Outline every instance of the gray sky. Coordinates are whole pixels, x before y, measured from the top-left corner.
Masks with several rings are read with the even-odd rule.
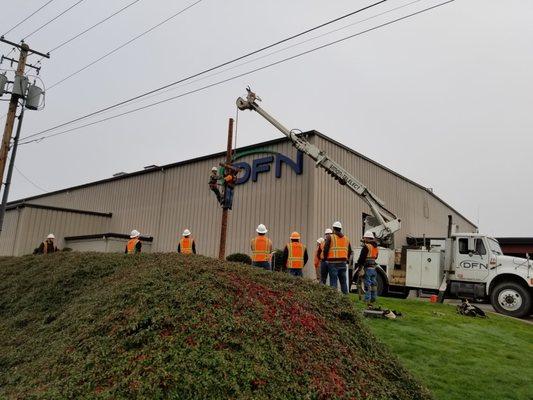
[[[154,108],[20,148],[16,163],[23,174],[48,191],[106,178],[119,171],[131,172],[152,164],[160,165],[224,150],[228,117],[235,115],[235,100],[248,84],[263,98],[263,106],[289,127],[305,130],[316,129],[429,188],[473,221],[479,221],[480,231],[499,236],[533,235],[533,186],[531,182],[533,133],[533,24],[533,2],[529,0],[458,0],[450,4],[278,66],[264,70]],[[45,111],[25,113],[23,137],[199,71],[372,3],[368,1],[273,0],[262,2],[230,0],[204,0],[195,7],[113,55],[47,92]],[[53,54],[52,59],[43,61],[42,79],[47,87],[195,1],[142,0],[123,13]],[[130,0],[87,0],[27,40],[31,47],[46,51],[132,1]],[[410,6],[349,27],[318,39],[136,104],[140,106],[217,81],[438,3],[434,0],[422,0]],[[280,137],[279,133],[254,113],[240,113],[238,145],[245,145]],[[43,0],[19,0],[3,4],[0,20],[2,33],[46,2]],[[56,0],[7,36],[17,41],[76,1]],[[384,4],[318,32],[322,34],[408,3],[413,0],[389,0]],[[10,199],[43,193],[15,172]],[[7,112],[7,103],[1,102],[0,116]],[[1,44],[0,51],[9,52],[9,46]]]

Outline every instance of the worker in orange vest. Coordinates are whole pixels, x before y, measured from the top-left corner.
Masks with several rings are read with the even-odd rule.
[[[270,261],[272,249],[272,243],[270,239],[265,235],[268,231],[264,224],[259,224],[256,230],[258,235],[251,240],[252,262],[252,266],[262,268],[266,270],[271,270]]]
[[[237,176],[240,169],[235,167],[231,164],[225,163],[220,163],[224,168],[224,173],[223,177],[224,183],[224,192],[222,204],[223,208],[231,210],[232,208],[234,190],[237,183]]]
[[[321,238],[317,239],[316,246],[314,254],[314,261],[315,273],[317,281],[317,282],[322,283],[321,268],[321,263],[323,262],[322,258],[322,254],[323,246],[325,239],[321,237]]]
[[[307,251],[306,246],[301,243],[301,235],[297,232],[293,232],[290,236],[290,242],[285,247],[283,253],[283,263],[287,269],[290,274],[297,277],[303,277],[303,269],[308,260],[308,255]]]
[[[196,254],[196,247],[195,240],[191,237],[191,233],[189,229],[185,229],[183,233],[182,232],[182,237],[178,245],[177,252],[183,254]]]
[[[325,240],[324,249],[325,259],[327,263],[330,282],[330,286],[337,288],[338,281],[340,281],[341,290],[343,294],[348,294],[347,279],[347,263],[352,253],[352,250],[350,242],[347,236],[342,233],[342,226],[341,222],[337,221],[333,225],[333,233]]]
[[[370,307],[377,299],[377,273],[376,269],[377,265],[376,261],[379,255],[378,244],[372,231],[366,231],[362,239],[363,245],[357,263],[359,276],[364,277],[365,297],[364,297],[366,304]]]
[[[130,254],[141,253],[142,245],[140,238],[140,232],[135,229],[131,231],[130,238],[126,246],[125,252],[126,254]]]

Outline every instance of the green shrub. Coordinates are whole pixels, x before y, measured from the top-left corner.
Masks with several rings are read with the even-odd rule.
[[[252,261],[250,257],[246,254],[242,253],[234,253],[232,254],[227,256],[225,260],[232,262],[238,262],[243,263],[249,265],[251,265]]]
[[[431,396],[368,330],[349,298],[328,287],[321,286],[305,279],[294,279],[286,274],[272,273],[201,256],[189,257],[178,254],[140,254],[136,257],[119,254],[60,252],[44,257],[16,257],[0,258],[0,399],[181,399],[362,399],[429,400]]]

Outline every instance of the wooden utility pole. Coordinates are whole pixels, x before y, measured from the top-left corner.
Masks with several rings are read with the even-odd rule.
[[[221,226],[220,242],[219,251],[219,259],[224,260],[225,256],[226,240],[227,232],[228,210],[226,207],[223,207]],[[234,120],[230,117],[228,128],[227,150],[226,159],[226,163],[229,164],[232,162],[232,146],[233,130],[233,126]]]
[[[4,174],[7,158],[15,120],[20,96],[12,92],[7,116],[0,151],[0,178],[3,183]],[[22,43],[20,46],[20,52],[16,74],[17,76],[22,78],[24,75],[29,48],[28,44]]]
[[[19,49],[19,56],[18,60],[3,56],[0,59],[0,63],[6,60],[12,63],[17,63],[17,67],[10,100],[6,122],[0,148],[0,186],[4,183],[4,190],[2,198],[2,204],[0,207],[0,233],[2,230],[6,206],[9,193],[9,188],[16,155],[16,146],[20,137],[20,133],[24,111],[25,104],[27,95],[25,85],[22,83],[25,78],[25,73],[26,67],[34,69],[39,73],[41,67],[27,64],[27,58],[29,54],[35,54],[46,58],[50,58],[49,53],[45,54],[32,49],[23,41],[19,44],[5,39],[4,36],[0,36],[0,41]],[[15,118],[20,99],[22,99],[22,110],[19,117],[19,121],[17,133],[11,158],[9,171],[7,180],[4,182],[4,176],[6,164],[11,142]],[[18,84],[22,87],[14,87]]]

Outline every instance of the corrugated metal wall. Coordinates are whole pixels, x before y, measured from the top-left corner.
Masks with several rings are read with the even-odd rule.
[[[210,168],[222,161],[222,157],[212,158],[133,176],[33,199],[28,202],[45,205],[114,213],[105,230],[99,225],[92,226],[82,223],[75,233],[69,231],[69,235],[102,233],[107,232],[128,233],[134,228],[154,238],[153,251],[175,251],[182,230],[189,228],[197,240],[199,253],[211,256],[217,256],[220,230],[221,210],[207,184]],[[238,186],[235,194],[234,209],[230,214],[226,255],[236,252],[249,253],[249,242],[259,222],[266,225],[276,248],[282,248],[293,230],[297,230],[302,234],[311,258],[317,238],[336,220],[342,220],[354,245],[358,242],[361,231],[361,214],[369,211],[363,201],[341,186],[322,171],[315,169],[313,162],[305,156],[303,174],[297,175],[284,165],[282,179],[276,179],[273,162],[270,173],[260,173],[257,181]],[[397,238],[424,233],[435,236],[442,236],[446,233],[447,215],[452,213],[463,230],[471,231],[475,228],[426,191],[415,185],[327,140],[311,134],[311,140],[367,185],[402,219],[403,227]],[[25,248],[32,249],[52,227],[71,223],[66,220],[55,226],[51,218],[45,221],[42,215],[40,225],[27,221],[25,236],[34,231],[31,237],[24,237]],[[284,154],[295,160],[297,151],[287,142],[268,145],[266,149]],[[14,247],[13,242],[1,238],[0,249]],[[237,160],[249,162],[265,155],[255,154]],[[309,261],[306,273],[312,275],[312,267]],[[9,217],[5,227],[10,229]]]
[[[0,256],[8,256],[15,255],[15,249],[16,243],[19,238],[18,230],[20,223],[19,225],[22,209],[11,209],[6,212],[1,234],[0,235]]]
[[[217,256],[222,212],[207,184],[210,169],[222,162],[223,158],[214,158],[163,170],[95,185],[32,200],[33,203],[58,207],[76,208],[102,212],[112,212],[113,216],[108,229],[115,233],[128,233],[134,228],[154,238],[154,251],[172,251],[176,249],[181,232],[186,228],[190,229],[196,238],[199,252],[211,256]],[[308,172],[313,168],[305,158],[303,175],[296,175],[293,170],[284,165],[282,179],[275,179],[275,164],[271,163],[271,172],[259,174],[257,183],[250,181],[237,187],[234,202],[234,209],[230,212],[226,255],[236,252],[249,253],[249,242],[258,224],[265,223],[276,248],[282,247],[293,230],[299,230],[305,237],[308,205],[308,186],[300,183],[309,179]],[[286,142],[267,146],[267,150],[281,153],[296,161],[296,150]],[[266,155],[256,154],[238,159],[250,164],[255,159]],[[90,231],[84,234],[98,233]]]
[[[32,253],[35,248],[42,242],[49,233],[54,233],[57,239],[57,246],[62,249],[65,245],[63,237],[68,236],[74,236],[89,233],[105,232],[111,219],[107,217],[65,211],[42,209],[27,207],[10,210],[6,213],[6,225],[7,230],[3,230],[0,242],[0,255],[10,256],[15,255],[17,256]]]
[[[431,236],[446,236],[447,230],[448,214],[453,215],[453,219],[462,231],[471,232],[475,231],[475,227],[444,204],[434,196],[418,186],[335,144],[318,136],[313,136],[311,141],[355,176],[374,193],[385,202],[387,208],[396,214],[402,221],[402,229],[395,237],[397,247],[405,244],[406,235],[420,236],[424,234]],[[356,246],[359,242],[362,230],[362,213],[370,214],[370,209],[363,201],[349,190],[342,187],[322,170],[315,170],[314,175],[315,187],[321,189],[313,191],[315,217],[312,233],[316,235],[322,235],[324,228],[331,226],[332,222],[340,220],[343,224],[346,234],[351,238],[351,242]]]

